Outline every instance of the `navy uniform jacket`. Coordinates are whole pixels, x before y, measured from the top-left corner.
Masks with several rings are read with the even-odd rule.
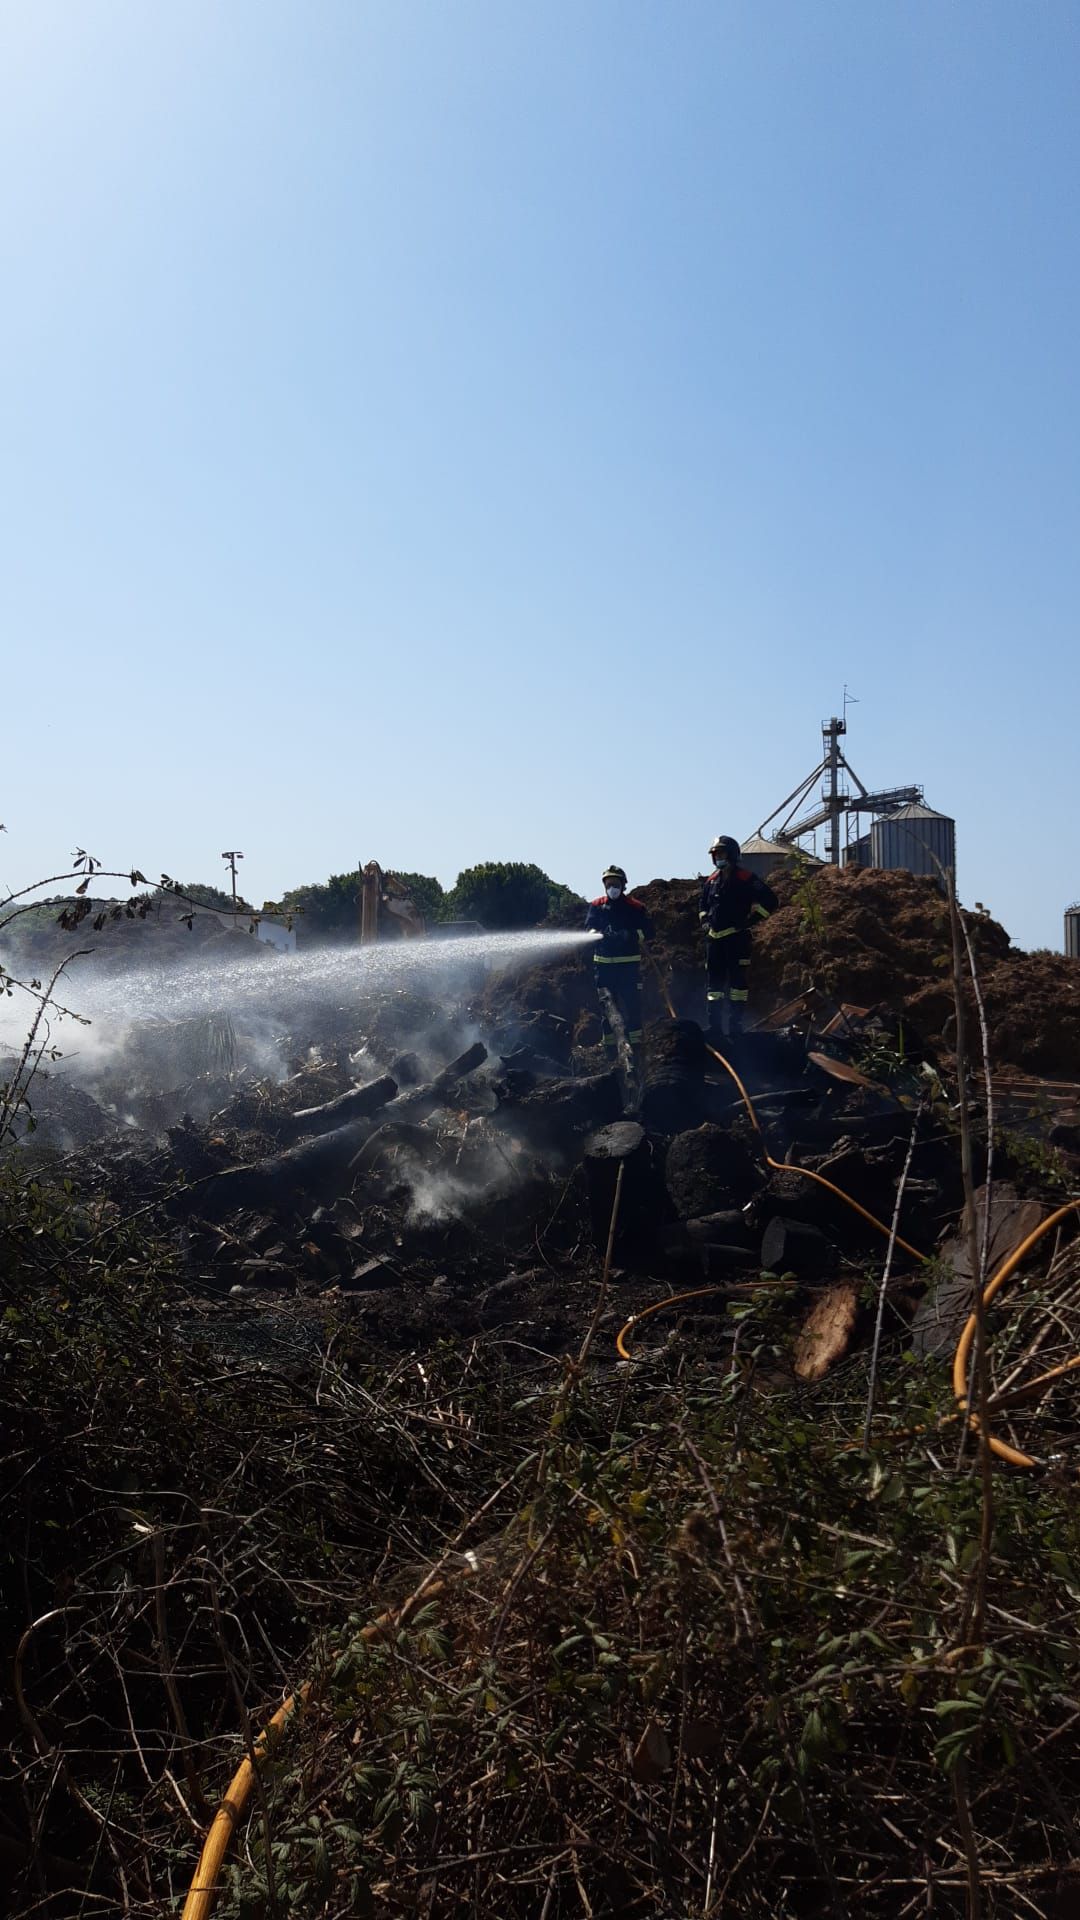
[[[741,867],[737,867],[729,874],[727,869],[716,870],[703,882],[699,910],[702,929],[708,938],[718,940],[745,932],[759,920],[766,919],[777,909],[779,902],[775,894],[760,877]]]
[[[628,965],[639,962],[644,941],[653,935],[653,926],[644,904],[633,896],[623,893],[616,901],[610,901],[605,894],[590,903],[585,922],[586,930],[600,933],[602,938],[595,948],[593,959],[597,965]]]

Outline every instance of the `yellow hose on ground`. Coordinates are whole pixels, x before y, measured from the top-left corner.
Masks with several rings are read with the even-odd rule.
[[[233,1777],[210,1826],[182,1912],[181,1920],[207,1920],[217,1893],[220,1874],[231,1839],[243,1815],[255,1783],[256,1773],[251,1756],[246,1755]],[[258,1736],[253,1749],[255,1762],[265,1759],[272,1738],[305,1703],[310,1691],[310,1683],[306,1683],[297,1692],[289,1696]]]
[[[1048,1232],[1068,1215],[1080,1209],[1080,1199],[1074,1199],[1063,1205],[1042,1222],[1002,1263],[984,1289],[982,1303],[984,1310],[1029,1252]],[[978,1416],[967,1408],[967,1366],[977,1326],[977,1317],[973,1312],[966,1323],[955,1352],[953,1366],[953,1388],[960,1412],[969,1411],[971,1426],[978,1427]],[[990,1435],[989,1446],[994,1453],[1011,1464],[1032,1469],[1039,1464],[1036,1460]],[[1040,1378],[1048,1380],[1080,1364],[1080,1355],[1074,1360]]]
[[[764,1160],[773,1170],[798,1174],[828,1189],[888,1238],[892,1238],[892,1230],[818,1172],[776,1161],[768,1152],[763,1133],[750,1096],[735,1068],[718,1050],[706,1043],[708,1051],[733,1079],[759,1139]],[[982,1301],[985,1308],[1035,1244],[1071,1212],[1080,1210],[1080,1198],[1061,1206],[1009,1255],[985,1288]],[[953,1360],[953,1386],[960,1414],[967,1410],[967,1365],[976,1328],[976,1317],[973,1313],[964,1327]],[[624,1339],[639,1321],[680,1300],[720,1289],[709,1288],[682,1295],[672,1296],[630,1318],[617,1337],[616,1345],[621,1358],[630,1358]],[[990,1450],[1007,1462],[1027,1469],[1036,1467],[1038,1461],[990,1435]],[[1016,1391],[1024,1392],[1080,1368],[1080,1354]],[[658,966],[653,962],[661,992],[673,1021],[678,1016]],[[929,1258],[897,1234],[894,1242],[921,1262]],[[977,1415],[968,1413],[972,1426],[977,1426]]]
[[[255,1740],[251,1755],[246,1755],[234,1775],[209,1828],[180,1920],[208,1920],[217,1892],[221,1870],[230,1841],[244,1813],[257,1777],[257,1767],[266,1757],[275,1734],[307,1703],[312,1685],[308,1681],[287,1698]],[[420,1603],[445,1592],[449,1581],[429,1574],[398,1609],[388,1610],[361,1630],[360,1639],[368,1643],[406,1625]],[[610,1273],[625,1167],[620,1163],[613,1200],[600,1299],[579,1358],[579,1366],[584,1362],[605,1298]],[[465,1562],[461,1578],[474,1571],[471,1562]],[[484,1512],[494,1500],[493,1494],[480,1511]]]
[[[779,1172],[792,1173],[815,1182],[838,1197],[887,1239],[893,1238],[891,1228],[871,1213],[836,1185],[815,1171],[775,1160],[768,1152],[752,1100],[736,1070],[726,1058],[706,1042],[708,1052],[723,1066],[735,1083],[760,1141],[763,1157],[770,1168]],[[916,1259],[925,1262],[928,1257],[897,1234],[894,1242]]]
[[[735,1083],[753,1127],[758,1136],[764,1161],[772,1170],[795,1174],[812,1181],[834,1194],[855,1211],[887,1239],[892,1239],[892,1230],[833,1183],[814,1171],[774,1160],[768,1152],[763,1132],[750,1095],[734,1067],[716,1048],[706,1042],[707,1051],[725,1070]],[[674,1020],[678,1018],[665,981],[651,955],[649,957],[670,1016]],[[925,1261],[928,1257],[898,1235],[895,1243],[918,1260]]]
[[[633,1329],[642,1321],[680,1302],[718,1293],[726,1289],[716,1285],[708,1286],[668,1296],[661,1300],[646,1307],[630,1317],[620,1330],[616,1338],[616,1347],[621,1359],[629,1360],[630,1356],[626,1341]]]
[[[311,1682],[306,1682],[287,1698],[255,1740],[252,1755],[246,1755],[233,1776],[207,1834],[180,1920],[208,1920],[215,1900],[224,1859],[234,1833],[243,1816],[255,1784],[257,1765],[265,1759],[275,1735],[304,1707],[311,1693]],[[360,1639],[368,1643],[406,1624],[418,1605],[444,1592],[449,1582],[441,1579],[422,1585],[396,1610],[388,1610],[361,1630]]]
[[[727,1283],[723,1285],[711,1285],[670,1295],[632,1315],[620,1330],[616,1338],[616,1346],[621,1358],[627,1360],[631,1357],[626,1343],[630,1334],[640,1322],[680,1302],[732,1290]],[[764,1282],[760,1281],[741,1284],[759,1288]]]

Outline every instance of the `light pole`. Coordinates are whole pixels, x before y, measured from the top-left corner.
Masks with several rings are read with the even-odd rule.
[[[221,856],[223,860],[229,863],[231,875],[231,884],[233,911],[237,910],[237,885],[236,862],[244,857],[243,853],[237,850],[223,852]]]

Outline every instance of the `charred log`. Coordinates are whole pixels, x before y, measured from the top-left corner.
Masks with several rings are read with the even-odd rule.
[[[622,1263],[653,1245],[656,1202],[652,1172],[652,1157],[644,1128],[635,1121],[617,1121],[597,1131],[586,1140],[584,1159],[593,1243],[599,1253],[606,1251],[619,1169],[623,1169],[623,1182],[615,1243],[615,1255]]]
[[[278,1210],[289,1207],[298,1193],[331,1197],[340,1192],[352,1161],[372,1130],[371,1120],[361,1119],[249,1165],[227,1170],[209,1180],[199,1193],[199,1212],[212,1219],[243,1208]]]
[[[738,1206],[750,1196],[760,1184],[761,1176],[749,1149],[735,1134],[712,1123],[706,1123],[694,1130],[679,1134],[668,1146],[665,1173],[668,1195],[677,1214],[684,1219],[697,1218],[727,1207]]]
[[[644,1123],[650,1132],[671,1135],[699,1127],[705,1117],[705,1072],[706,1056],[704,1035],[697,1023],[689,1020],[678,1020],[657,1024],[648,1033],[640,1112]]]
[[[481,1043],[477,1042],[445,1067],[433,1080],[398,1097],[385,1117],[393,1122],[418,1123],[451,1101],[461,1083],[488,1060],[487,1048]]]
[[[618,1119],[622,1111],[622,1096],[619,1073],[612,1071],[603,1074],[541,1083],[521,1101],[508,1101],[499,1109],[496,1119],[523,1140],[538,1147],[555,1147],[566,1143],[569,1138],[594,1130]]]
[[[392,1101],[398,1092],[398,1083],[392,1076],[384,1076],[360,1088],[351,1088],[344,1093],[320,1105],[300,1110],[289,1115],[280,1128],[285,1139],[294,1139],[300,1136],[326,1134],[352,1121],[369,1116]]]

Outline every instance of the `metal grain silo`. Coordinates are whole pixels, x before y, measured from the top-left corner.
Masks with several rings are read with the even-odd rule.
[[[1080,960],[1080,901],[1074,903],[1066,910],[1064,918],[1064,949],[1067,956]]]
[[[919,803],[906,805],[893,813],[874,820],[870,830],[870,864],[874,867],[930,876],[940,881],[939,867],[955,870],[955,820]]]
[[[740,865],[767,881],[771,873],[784,864],[790,857],[792,847],[782,845],[756,832],[741,844]]]

